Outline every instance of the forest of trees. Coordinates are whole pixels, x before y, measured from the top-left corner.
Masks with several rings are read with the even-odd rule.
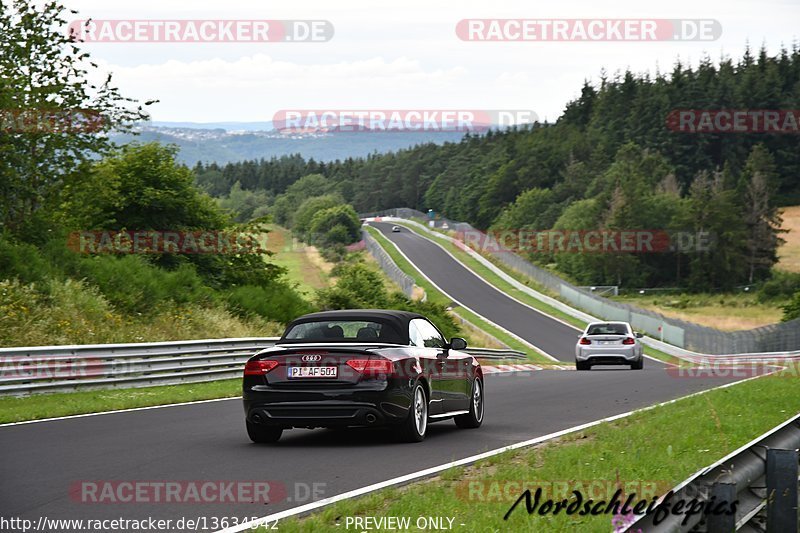
[[[289,181],[281,194],[232,188],[221,202],[197,187],[195,173],[177,160],[178,147],[151,142],[116,146],[109,133],[129,131],[133,124],[146,118],[145,103],[124,96],[83,49],[61,30],[71,12],[59,3],[18,0],[7,6],[0,4],[0,28],[6,36],[0,43],[0,346],[144,341],[232,336],[260,336],[280,333],[280,326],[308,311],[342,305],[392,306],[425,312],[451,335],[461,331],[443,305],[413,301],[385,287],[379,270],[362,264],[364,252],[349,253],[345,246],[361,239],[360,223],[355,210],[335,192],[322,197],[328,178],[314,174]],[[234,247],[238,237],[264,238],[268,228],[258,216],[269,214],[338,257],[337,284],[312,296],[302,293],[264,247]],[[107,246],[79,245],[86,234],[107,235]],[[184,245],[177,251],[165,245],[167,235],[182,236]],[[86,116],[101,116],[103,120],[87,125]],[[136,235],[145,236],[139,248]]]
[[[299,155],[229,164],[198,164],[195,168],[199,184],[213,196],[227,197],[233,189],[261,194],[261,206],[269,205],[301,177],[316,173],[328,179],[325,194],[337,194],[361,213],[396,207],[430,208],[451,219],[467,221],[480,228],[579,229],[659,229],[710,232],[714,237],[714,249],[701,253],[628,254],[533,256],[532,260],[555,267],[580,283],[686,287],[695,290],[728,289],[768,278],[780,240],[778,206],[800,202],[800,136],[789,133],[691,133],[674,131],[666,125],[670,112],[680,109],[800,109],[800,50],[796,47],[771,57],[763,49],[755,56],[748,49],[740,60],[704,58],[696,68],[677,62],[670,73],[602,75],[598,84],[585,83],[578,98],[568,103],[558,122],[465,136],[460,143],[426,144],[392,153],[325,163],[305,159]]]

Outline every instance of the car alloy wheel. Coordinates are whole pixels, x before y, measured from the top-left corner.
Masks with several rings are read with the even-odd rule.
[[[483,415],[483,402],[482,385],[480,380],[476,380],[475,383],[473,397],[473,408],[475,416],[478,421],[482,421]]]
[[[454,421],[459,428],[468,429],[477,428],[481,426],[483,419],[485,407],[484,400],[484,391],[482,379],[477,376],[473,382],[472,393],[468,413],[454,417]]]
[[[426,398],[421,386],[416,386],[414,398],[414,414],[416,429],[419,435],[424,437],[426,432],[428,411]]]

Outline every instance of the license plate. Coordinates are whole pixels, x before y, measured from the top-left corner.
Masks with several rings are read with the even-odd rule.
[[[287,376],[289,379],[304,378],[337,378],[337,367],[287,367]]]
[[[616,344],[616,341],[600,341],[599,345],[600,344],[605,345],[609,345]]]

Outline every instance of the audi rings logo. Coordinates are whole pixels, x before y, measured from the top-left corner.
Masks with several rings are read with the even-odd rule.
[[[321,360],[322,356],[320,355],[303,355],[300,359],[304,362],[316,362]]]

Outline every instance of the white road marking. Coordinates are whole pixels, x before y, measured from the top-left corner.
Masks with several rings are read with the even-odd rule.
[[[150,406],[140,407],[71,415],[7,423],[0,424],[0,428],[27,424],[40,423],[81,418],[104,415],[132,412],[164,408],[199,404],[232,400],[240,400],[241,396],[193,401]],[[534,365],[516,365],[524,368],[506,370],[502,372],[507,372],[541,370],[541,368]],[[494,370],[494,366],[482,365],[484,374],[501,373],[501,371]]]
[[[104,415],[115,414],[180,406],[182,406],[232,400],[241,399],[241,396],[193,401],[150,406],[114,410],[63,416],[16,422],[0,424],[0,428],[4,427],[47,422],[81,418]]]
[[[593,421],[535,438],[461,459],[425,469],[356,489],[314,502],[276,513],[267,516],[218,531],[217,533],[236,533],[247,530],[263,524],[271,524],[284,519],[301,514],[307,513],[337,502],[367,494],[387,487],[404,484],[430,476],[454,467],[467,465],[504,452],[527,447],[601,424],[625,418],[637,412],[652,410],[658,407],[674,403],[689,398],[763,377],[762,375],[726,384],[646,407]]]
[[[503,290],[498,287],[468,266],[440,243],[436,242],[433,238],[423,235],[407,225],[400,224],[417,236],[426,240],[439,247],[455,261],[486,284],[523,306],[527,307],[534,311],[577,331],[578,333],[582,333],[583,329],[577,327],[560,318],[538,309]],[[513,286],[519,285],[518,290],[533,290],[526,287],[492,264],[488,262],[484,265],[491,270],[502,279]],[[467,246],[464,251],[480,262],[480,258],[479,254]],[[656,358],[643,353],[644,357],[655,362],[669,364]],[[442,234],[441,239],[448,239]],[[550,305],[546,302],[541,302],[545,305]],[[601,321],[599,318],[594,320]],[[409,260],[412,265],[416,266]],[[544,355],[549,355],[543,352]]]
[[[381,234],[418,272],[424,278],[449,299],[457,303],[463,308],[474,314],[489,324],[529,346],[542,355],[554,361],[560,361],[537,346],[522,338],[463,304],[457,299],[450,295],[430,279],[396,244],[381,233]],[[477,277],[502,294],[508,295],[479,276],[475,275]],[[414,232],[413,235],[441,247],[440,245]],[[469,273],[473,271],[468,269]]]

